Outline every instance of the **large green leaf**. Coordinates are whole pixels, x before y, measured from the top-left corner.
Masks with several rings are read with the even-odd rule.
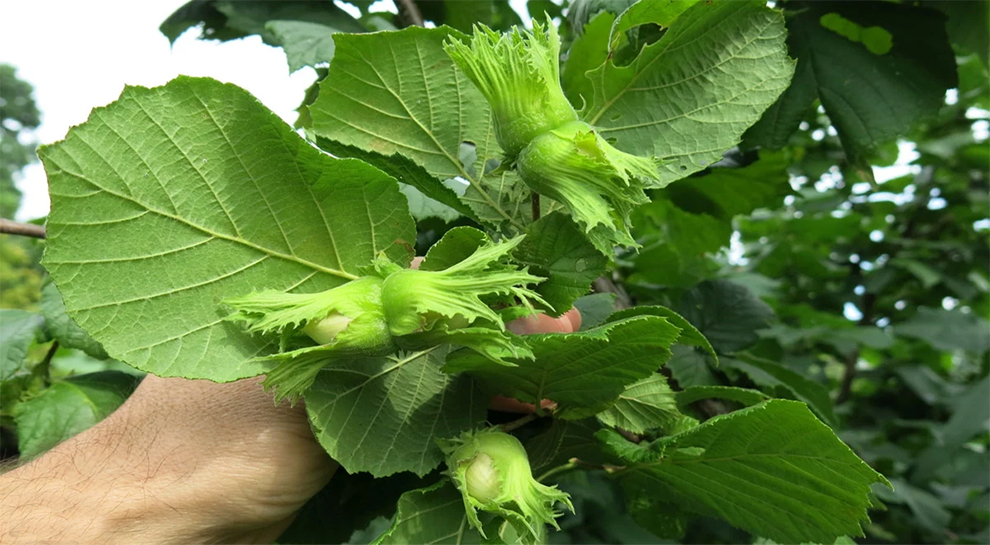
[[[315,67],[320,64],[328,63],[332,59],[335,48],[333,35],[338,31],[334,28],[322,24],[305,21],[291,21],[278,20],[268,22],[265,27],[281,45],[286,55],[290,72],[294,72],[305,66]]]
[[[536,290],[555,309],[553,315],[557,316],[570,309],[575,301],[589,291],[593,280],[604,273],[608,259],[591,244],[571,218],[561,213],[553,213],[530,225],[527,231],[527,237],[520,245],[513,256],[519,263],[530,266],[530,272],[548,279],[538,285]]]
[[[461,34],[447,27],[432,29],[413,27],[400,31],[365,34],[335,34],[336,49],[328,77],[323,81],[318,99],[310,108],[314,133],[323,138],[388,156],[397,153],[409,158],[439,180],[459,177],[471,183],[474,195],[483,206],[491,209],[498,220],[507,221],[511,218],[497,197],[481,184],[486,162],[500,158],[501,151],[495,139],[491,111],[486,101],[464,74],[460,72],[442,49],[443,42],[451,35],[462,38]],[[465,142],[471,150],[470,161],[461,161]]]
[[[820,383],[813,381],[790,369],[775,362],[759,358],[746,354],[740,354],[735,358],[722,358],[724,366],[740,370],[752,379],[757,385],[774,390],[781,387],[785,393],[779,397],[791,397],[806,403],[827,423],[833,425],[837,423],[828,390]]]
[[[37,396],[18,404],[15,411],[15,419],[17,424],[18,446],[22,460],[30,459],[96,424],[115,410],[124,402],[141,379],[130,374],[114,371],[104,371],[69,378],[56,382]]]
[[[788,19],[790,52],[798,59],[794,82],[746,136],[749,143],[778,148],[783,147],[818,97],[848,152],[858,157],[907,132],[919,119],[937,114],[947,89],[956,86],[955,58],[945,32],[945,17],[937,10],[910,5],[878,1],[861,2],[790,2],[787,7],[795,12]],[[868,38],[875,35],[887,43],[870,44]],[[849,37],[861,34],[861,38],[854,40]]]
[[[481,535],[468,524],[462,494],[445,478],[431,487],[407,492],[399,499],[396,517],[391,528],[374,542],[375,545],[405,545],[414,543],[445,544],[457,545],[483,543]]]
[[[488,400],[467,376],[451,377],[439,371],[448,348],[436,348],[399,357],[352,359],[334,361],[322,371],[314,384],[305,394],[306,407],[317,438],[331,456],[350,472],[366,471],[379,477],[402,471],[411,471],[421,476],[433,470],[442,461],[442,454],[436,443],[437,438],[448,438],[484,422]]]
[[[626,319],[631,317],[648,315],[663,317],[682,331],[677,340],[679,344],[694,346],[702,349],[712,357],[717,366],[719,360],[716,352],[705,336],[689,321],[669,308],[657,305],[639,306],[621,310],[614,313],[608,317],[607,322],[611,322]]]
[[[682,178],[718,161],[724,151],[738,143],[742,134],[787,87],[793,72],[793,64],[787,57],[784,22],[780,13],[766,7],[764,2],[700,2],[678,16],[660,41],[645,47],[629,66],[616,66],[612,60],[588,74],[594,86],[594,94],[584,115],[589,122],[600,127],[601,135],[616,141],[617,148],[640,155],[654,155],[667,161],[661,168],[661,181],[667,183]]]
[[[63,300],[54,283],[48,282],[42,289],[42,297],[40,303],[46,326],[51,336],[58,341],[61,347],[80,349],[96,359],[106,359],[108,355],[101,345],[91,337],[86,331],[81,328],[67,315]]]
[[[491,393],[506,395],[526,402],[537,403],[546,398],[558,403],[561,418],[582,418],[599,412],[622,393],[625,386],[651,375],[666,362],[670,355],[670,346],[681,331],[665,319],[652,316],[642,316],[611,323],[579,333],[531,335],[522,338],[535,354],[535,360],[517,360],[515,366],[500,365],[473,351],[463,350],[450,354],[444,368],[445,372],[465,372],[480,379]]]
[[[675,424],[682,416],[678,410],[674,394],[663,375],[655,374],[649,377],[627,386],[613,405],[603,412],[598,414],[598,418],[606,425],[617,427],[635,433],[642,433],[649,429],[664,428]]]
[[[268,342],[247,335],[224,318],[221,300],[262,289],[313,291],[327,289],[355,278],[379,251],[387,251],[396,260],[408,259],[415,237],[414,226],[395,181],[377,169],[352,159],[335,159],[316,150],[242,88],[208,79],[181,77],[164,86],[150,89],[129,86],[112,105],[94,110],[87,122],[70,130],[64,141],[40,149],[51,187],[52,211],[47,224],[49,237],[44,262],[62,293],[68,314],[115,358],[157,375],[229,381],[262,373],[265,365],[251,358],[269,351]]]
[[[6,380],[20,371],[27,356],[28,349],[35,339],[36,333],[44,327],[45,321],[42,316],[19,309],[0,309],[0,380]]]
[[[740,528],[782,543],[830,543],[839,535],[862,535],[861,524],[869,520],[866,511],[870,504],[870,484],[887,482],[885,478],[866,465],[800,402],[771,400],[749,408],[711,419],[688,431],[658,440],[653,444],[637,446],[636,462],[617,476],[633,495],[643,495],[673,502],[690,511],[722,518]]]
[[[747,346],[759,339],[756,331],[765,327],[774,314],[770,307],[758,299],[745,287],[727,280],[720,279],[702,283],[685,293],[680,302],[678,309],[681,315],[697,327],[718,353],[729,353]]]

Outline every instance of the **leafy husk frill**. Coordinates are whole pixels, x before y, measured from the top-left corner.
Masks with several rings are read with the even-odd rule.
[[[244,324],[247,332],[279,338],[279,352],[262,358],[277,363],[266,375],[264,386],[275,391],[276,402],[288,397],[293,404],[313,383],[322,368],[335,358],[385,356],[400,350],[421,349],[446,343],[468,347],[503,365],[515,365],[507,359],[532,359],[532,351],[507,331],[502,316],[491,306],[521,304],[533,314],[532,302],[551,308],[540,296],[527,286],[545,280],[507,263],[507,255],[522,241],[521,237],[494,243],[485,238],[467,257],[440,270],[417,270],[400,267],[383,255],[376,258],[371,274],[323,292],[300,294],[268,290],[224,300],[235,312],[226,319]]]
[[[485,532],[477,511],[485,511],[502,517],[511,524],[524,544],[538,543],[545,534],[545,525],[549,524],[559,531],[556,519],[564,513],[554,509],[559,501],[570,511],[574,511],[569,495],[553,486],[544,485],[534,479],[526,451],[521,442],[513,436],[493,428],[465,432],[455,439],[438,441],[446,457],[447,473],[461,493],[469,523],[485,537]]]
[[[476,25],[469,46],[455,39],[444,44],[448,55],[487,99],[493,111],[498,142],[505,152],[507,164],[514,164],[525,185],[536,194],[545,195],[563,204],[594,245],[606,255],[612,255],[615,246],[638,247],[630,232],[630,214],[633,208],[649,202],[645,189],[660,187],[658,160],[653,157],[639,157],[618,150],[598,134],[595,127],[582,121],[561,90],[559,71],[560,39],[551,21],[544,25],[534,20],[532,31],[515,29],[503,35],[482,25]]]

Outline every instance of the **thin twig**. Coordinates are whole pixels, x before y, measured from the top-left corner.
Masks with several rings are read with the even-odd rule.
[[[46,238],[46,231],[44,226],[22,223],[0,218],[0,233],[4,233],[9,234],[25,236],[43,239]]]
[[[541,211],[540,196],[537,192],[533,192],[531,197],[532,211],[532,217],[534,222],[540,219]]]
[[[524,416],[514,421],[503,424],[498,427],[504,432],[510,432],[523,426],[537,419],[537,415],[535,413],[531,413]]]
[[[405,16],[410,22],[416,26],[424,27],[424,20],[420,11],[414,0],[398,0],[399,7]]]

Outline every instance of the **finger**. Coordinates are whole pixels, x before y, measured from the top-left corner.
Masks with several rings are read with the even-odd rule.
[[[582,317],[580,313],[577,308],[572,308],[562,316],[565,317],[571,322],[572,333],[580,330],[582,323]]]
[[[559,318],[555,318],[542,314],[538,314],[519,318],[505,325],[510,331],[518,335],[524,335],[544,333],[572,333],[574,330],[571,320],[565,316]]]
[[[426,257],[419,256],[418,257],[414,257],[411,263],[410,268],[414,269],[418,269],[425,258]]]
[[[516,399],[503,396],[494,396],[490,404],[490,408],[497,411],[507,412],[512,413],[527,414],[535,412],[535,404],[522,402]],[[541,401],[541,408],[551,411],[557,407],[556,403],[550,400],[545,399]]]

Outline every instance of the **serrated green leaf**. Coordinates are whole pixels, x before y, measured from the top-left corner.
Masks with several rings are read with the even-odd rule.
[[[686,411],[691,403],[704,399],[723,399],[733,401],[749,406],[768,400],[769,396],[757,390],[736,387],[712,385],[714,386],[690,386],[674,394],[678,410]]]
[[[438,348],[397,357],[332,360],[305,395],[306,407],[317,438],[331,456],[349,472],[367,471],[378,478],[402,471],[410,471],[422,476],[434,469],[444,459],[435,439],[450,437],[479,424],[485,419],[488,399],[479,392],[469,376],[451,377],[439,371],[448,348]]]
[[[666,1],[637,2],[621,13],[610,30],[609,49],[614,50],[621,39],[623,33],[637,26],[652,23],[664,28],[670,27],[679,15],[696,3],[699,0],[664,0]]]
[[[37,396],[18,404],[15,411],[18,435],[18,446],[22,460],[30,459],[96,424],[115,410],[126,400],[141,379],[130,374],[114,371],[104,371],[72,377],[56,382]]]
[[[537,403],[546,398],[557,403],[560,417],[567,419],[583,418],[599,412],[620,395],[625,386],[651,375],[666,362],[670,355],[669,348],[681,330],[661,317],[644,316],[607,324],[587,331],[570,334],[545,334],[520,337],[534,352],[535,360],[516,360],[514,367],[500,365],[474,352],[463,350],[449,354],[444,372],[455,373],[464,372],[481,380],[491,393],[505,395],[526,402]]]
[[[851,158],[863,157],[879,145],[905,133],[920,119],[937,113],[943,102],[946,90],[957,85],[954,55],[945,33],[944,16],[936,10],[884,2],[849,3],[845,2],[802,2],[787,5],[794,13],[788,20],[790,51],[799,60],[792,85],[746,135],[747,143],[775,148],[783,147],[818,97],[836,129],[844,147]],[[833,13],[863,28],[877,27],[892,36],[893,49],[880,55],[823,25],[822,18]],[[925,36],[923,43],[917,36]]]
[[[375,545],[406,545],[414,543],[446,544],[459,545],[484,543],[482,536],[468,524],[462,495],[449,480],[445,479],[432,486],[407,492],[399,499],[397,515],[391,528],[374,542]]]
[[[627,386],[623,392],[612,406],[596,416],[602,423],[634,433],[642,433],[650,429],[664,428],[674,425],[682,416],[677,407],[674,394],[663,375],[655,374],[649,377]]]
[[[620,482],[634,493],[671,501],[688,510],[722,518],[743,530],[784,543],[827,543],[842,535],[862,535],[861,524],[868,521],[867,509],[870,505],[870,484],[887,482],[885,478],[865,464],[800,402],[771,400],[752,407],[714,418],[684,433],[657,440],[655,450],[661,450],[664,456],[656,461],[632,466],[618,476]]]
[[[440,271],[461,262],[469,257],[482,245],[491,240],[483,231],[469,227],[454,227],[445,233],[441,239],[431,246],[419,268],[426,271]]]
[[[338,157],[347,157],[359,159],[376,167],[394,177],[402,183],[407,184],[415,188],[424,195],[463,214],[476,220],[481,221],[467,204],[460,199],[458,193],[450,186],[461,182],[451,179],[442,181],[433,176],[421,166],[402,154],[396,153],[387,156],[382,154],[343,144],[330,139],[317,137],[318,144],[321,148]]]
[[[588,240],[577,225],[566,214],[554,213],[530,225],[527,230],[527,236],[514,253],[514,258],[521,264],[528,266],[531,273],[548,279],[538,285],[536,290],[554,309],[553,316],[558,316],[570,309],[575,301],[589,291],[593,280],[604,273],[608,260]]]
[[[606,322],[611,322],[626,319],[631,317],[648,315],[662,317],[682,330],[677,340],[679,344],[691,345],[702,349],[713,358],[715,365],[718,365],[718,357],[714,349],[705,336],[689,321],[669,308],[657,305],[650,306],[638,306],[618,311],[609,316]]]
[[[833,411],[832,402],[827,389],[821,384],[808,379],[796,372],[775,362],[759,358],[746,354],[740,354],[735,358],[723,358],[724,366],[737,369],[744,372],[759,386],[772,388],[781,387],[792,396],[796,399],[804,402],[818,414],[827,424],[834,425],[838,422]]]
[[[678,311],[700,331],[718,353],[729,353],[747,346],[759,339],[756,331],[765,327],[774,314],[770,307],[758,299],[745,287],[727,280],[719,279],[702,283],[685,293],[678,306]]]
[[[486,163],[500,158],[501,152],[495,139],[491,111],[485,99],[443,51],[442,44],[450,35],[464,37],[449,27],[430,29],[411,27],[401,31],[335,35],[336,50],[328,76],[321,85],[320,95],[310,108],[313,131],[319,136],[362,149],[385,155],[400,154],[409,158],[435,178],[442,180],[459,177],[471,183],[474,197],[493,211],[497,221],[510,221],[511,217],[481,183]],[[475,160],[468,165],[461,162],[461,148],[464,143],[473,144]]]
[[[6,380],[14,375],[22,369],[29,347],[35,339],[36,333],[44,327],[45,321],[42,316],[19,309],[0,309],[0,380]]]
[[[87,122],[71,129],[64,141],[40,149],[53,197],[44,262],[63,296],[68,314],[115,358],[157,375],[229,381],[265,372],[264,363],[250,359],[271,350],[266,341],[244,334],[235,324],[226,323],[219,301],[263,289],[309,292],[328,289],[351,279],[381,250],[397,261],[408,260],[415,240],[414,226],[394,180],[373,167],[352,159],[335,159],[317,151],[243,89],[209,79],[182,77],[154,89],[128,87],[112,105],[94,110]]]
[[[706,354],[698,350],[683,345],[674,345],[672,349],[672,356],[666,366],[671,371],[672,377],[682,389],[693,386],[712,385],[719,384],[710,368],[711,358]]]
[[[793,63],[788,59],[784,38],[786,34],[782,15],[759,2],[700,2],[681,14],[658,42],[646,46],[629,66],[618,67],[610,61],[590,73],[594,94],[584,115],[607,139],[615,139],[617,148],[639,155],[652,155],[667,161],[661,168],[661,181],[664,185],[698,171],[718,161],[724,151],[738,143],[743,132],[756,121],[787,87],[793,73]]]
[[[274,20],[266,23],[265,28],[282,47],[285,52],[290,72],[294,72],[306,66],[314,67],[320,64],[329,63],[334,53],[334,45],[333,34],[337,32],[335,28],[318,23],[303,21]]]
[[[109,357],[103,347],[73,321],[66,313],[64,302],[54,283],[48,282],[42,289],[42,295],[40,303],[46,326],[51,336],[58,341],[61,347],[78,349],[97,359],[105,359]]]

